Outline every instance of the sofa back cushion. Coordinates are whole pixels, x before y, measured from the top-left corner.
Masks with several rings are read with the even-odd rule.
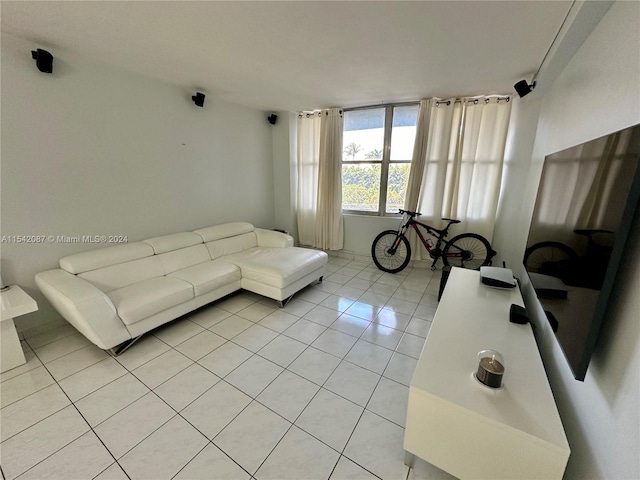
[[[230,223],[203,228],[195,231],[204,241],[209,252],[211,259],[214,260],[222,256],[237,253],[253,247],[257,247],[257,239],[254,232],[255,228],[252,224],[245,222],[234,222]]]
[[[158,255],[162,262],[164,273],[165,275],[211,260],[210,255],[205,245],[201,244],[172,251]]]
[[[155,254],[161,254],[189,247],[203,243],[202,237],[196,233],[192,232],[182,232],[179,233],[156,237],[145,240],[142,242],[150,245],[153,249]]]
[[[210,256],[207,249],[203,243],[203,239],[201,235],[193,232],[183,232],[144,240],[144,243],[149,244],[153,248],[156,255],[161,259],[165,275],[210,260]]]
[[[194,233],[200,235],[204,242],[209,242],[217,240],[236,236],[252,232],[256,229],[252,224],[245,222],[235,222],[203,228],[195,231]]]
[[[158,254],[150,257],[144,258],[102,268],[82,273],[78,276],[88,281],[105,293],[148,279],[161,276],[165,274],[162,260]]]
[[[134,242],[80,253],[68,256],[60,259],[59,264],[61,269],[73,274],[78,274],[147,257],[154,255],[154,249],[149,245],[142,242]]]
[[[255,233],[251,232],[252,233],[247,233],[228,238],[207,242],[206,245],[212,260],[214,260],[223,256],[238,253],[257,246],[257,241]]]

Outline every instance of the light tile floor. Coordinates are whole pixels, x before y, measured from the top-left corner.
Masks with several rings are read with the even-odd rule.
[[[305,288],[282,310],[272,300],[243,291],[153,331],[116,359],[91,344],[71,326],[54,322],[22,341],[28,363],[1,375],[1,466],[3,479],[51,478],[66,479],[337,479],[447,479],[452,477],[421,460],[410,470],[405,466],[402,446],[409,383],[437,305],[440,272],[414,267],[395,275],[381,273],[371,263],[331,257],[324,282]]]

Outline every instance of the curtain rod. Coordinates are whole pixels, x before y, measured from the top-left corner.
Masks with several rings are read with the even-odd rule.
[[[297,115],[300,120],[303,116],[306,116],[306,118],[310,118],[317,115],[318,117],[322,116],[322,114],[323,110],[327,116],[329,113],[329,109],[323,109],[321,110],[317,110],[305,112],[305,111],[301,112]],[[344,111],[341,108],[339,111],[339,115],[342,116]]]
[[[461,99],[453,99],[454,104],[459,103],[467,102],[476,105],[478,104],[480,99],[476,98],[465,98]],[[496,98],[497,102],[503,101],[510,102],[511,96],[491,96],[493,97],[488,97],[484,99],[485,104],[488,104],[492,98]],[[437,108],[441,104],[447,105],[447,106],[451,105],[451,99],[448,100],[437,100],[435,104]]]
[[[307,117],[305,118],[311,118],[312,116],[316,116],[320,117],[322,113],[320,110],[316,110],[318,111],[310,111],[306,112],[304,111],[299,113],[298,116],[299,119],[305,116]]]
[[[419,101],[410,101],[412,102],[388,103],[382,103],[378,105],[371,105],[359,107],[353,107],[341,109],[340,114],[344,112],[355,110],[359,110],[380,108],[384,108],[389,105],[395,106],[419,105]],[[436,102],[436,106],[443,104],[450,105],[452,100],[455,103],[461,103],[465,101],[475,104],[479,103],[480,98],[470,97],[463,97],[461,98],[453,98],[445,100],[437,100],[433,98]],[[494,95],[489,95],[483,96],[485,103],[489,103],[492,98],[496,98],[497,102],[503,101],[510,102],[511,99],[511,95],[502,95],[496,94]],[[322,116],[322,112],[329,109],[320,109],[322,110],[306,111],[299,112],[298,117],[299,119],[303,117],[310,118],[315,115]]]
[[[382,102],[378,104],[345,108],[344,111],[363,110],[368,109],[385,108],[388,106],[399,107],[413,105],[419,105],[419,100],[414,101],[402,102]]]

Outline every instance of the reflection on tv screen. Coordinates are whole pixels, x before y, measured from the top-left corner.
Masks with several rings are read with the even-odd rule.
[[[577,380],[583,380],[604,314],[629,228],[637,205],[640,187],[640,124],[550,155],[545,158],[524,258],[524,264],[543,307],[552,321],[557,338]]]

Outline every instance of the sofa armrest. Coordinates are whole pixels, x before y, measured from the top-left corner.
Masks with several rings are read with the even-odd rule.
[[[257,228],[254,230],[257,238],[257,242],[259,247],[277,247],[281,248],[288,247],[292,247],[294,243],[292,237],[286,234],[280,232],[269,230]]]
[[[131,335],[119,317],[115,307],[107,295],[87,281],[61,269],[57,269],[38,273],[35,278],[36,283],[44,295],[57,311],[64,318],[89,340],[102,349],[112,348],[131,338]]]

